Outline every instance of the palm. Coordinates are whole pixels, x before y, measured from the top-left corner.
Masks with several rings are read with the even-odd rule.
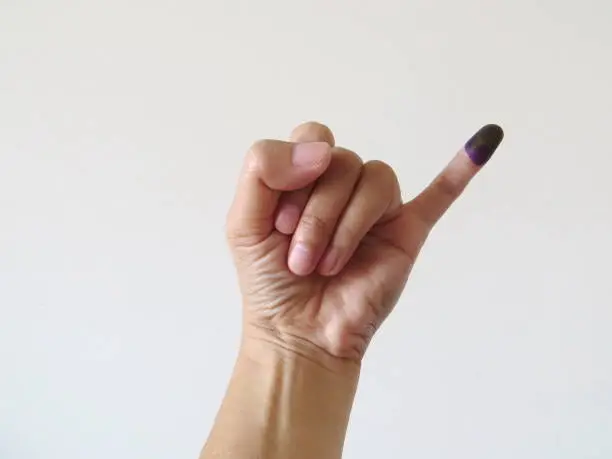
[[[258,245],[255,256],[260,262],[254,261],[248,276],[242,279],[243,294],[250,299],[247,305],[248,319],[259,325],[273,327],[314,343],[333,355],[362,354],[375,331],[391,311],[403,288],[413,263],[426,236],[424,223],[407,211],[386,223],[375,226],[363,239],[351,259],[340,273],[332,277],[323,276],[315,273],[307,277],[297,276],[288,270],[286,260],[291,238],[275,231],[264,241]],[[407,233],[412,234],[408,246],[405,242]]]

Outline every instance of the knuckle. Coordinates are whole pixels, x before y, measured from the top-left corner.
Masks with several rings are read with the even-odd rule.
[[[353,248],[359,244],[364,235],[362,230],[353,225],[341,224],[337,230],[334,236],[334,245],[340,252],[345,253],[353,250]]]
[[[268,139],[259,139],[253,143],[249,149],[250,154],[257,155],[263,154],[264,152],[268,150],[273,141]]]
[[[394,196],[400,196],[400,185],[396,174],[394,170],[390,165],[383,161],[377,160],[368,161],[364,166],[363,177],[369,183],[371,187],[375,187],[379,193],[390,199]]]
[[[329,237],[331,233],[332,227],[331,222],[320,216],[313,214],[304,214],[301,218],[299,225],[299,231],[301,238],[311,240],[316,240]]]
[[[363,160],[358,154],[353,151],[344,148],[336,147],[334,150],[334,159],[340,163],[341,163],[348,169],[356,169],[361,168],[363,164]]]
[[[253,172],[262,168],[266,158],[271,150],[272,149],[273,141],[268,139],[261,139],[254,142],[248,150],[246,155],[246,159],[245,163],[248,170]]]
[[[292,134],[292,138],[299,139],[307,139],[324,141],[333,146],[335,141],[332,131],[325,125],[321,123],[313,121],[309,121],[300,125],[293,130]]]
[[[244,222],[241,221],[230,215],[226,217],[225,232],[226,241],[231,245],[240,245],[240,241],[241,242],[249,238],[252,232],[244,229],[245,227]]]
[[[247,218],[233,203],[226,215],[225,222],[225,239],[227,244],[232,248],[238,248],[253,245],[259,242],[267,236],[271,230],[269,219],[264,217],[253,217]]]
[[[279,204],[279,208],[284,207],[298,209],[300,216],[306,206],[312,187],[308,185],[308,187],[301,189],[293,191],[282,193]]]
[[[387,163],[383,161],[379,160],[371,160],[366,163],[364,167],[368,170],[368,172],[378,177],[395,181],[397,178],[394,169]]]
[[[231,223],[226,224],[225,237],[226,242],[231,249],[252,248],[266,238],[269,231],[269,222],[262,220],[251,220],[247,222],[242,221],[235,223]]]
[[[462,191],[462,187],[460,183],[446,175],[441,175],[435,180],[434,185],[438,192],[440,194],[449,198],[453,199],[457,197]]]

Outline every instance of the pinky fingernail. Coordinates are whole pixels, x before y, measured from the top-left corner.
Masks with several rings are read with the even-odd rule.
[[[503,139],[504,133],[500,126],[494,124],[490,124],[483,127],[470,138],[465,145],[465,152],[474,164],[481,166],[485,164],[491,157]]]

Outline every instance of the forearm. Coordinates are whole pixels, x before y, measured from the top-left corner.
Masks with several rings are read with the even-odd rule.
[[[240,459],[260,458],[273,459],[340,459],[351,408],[356,390],[359,373],[359,363],[313,354],[310,349],[288,348],[280,343],[256,339],[244,340],[228,390],[209,438],[202,452],[201,459],[223,458]]]

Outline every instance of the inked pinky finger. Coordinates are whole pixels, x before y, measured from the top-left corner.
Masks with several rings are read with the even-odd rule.
[[[489,160],[500,144],[504,136],[502,128],[492,123],[481,128],[467,141],[465,145],[453,158],[437,177],[416,197],[408,204],[428,227],[432,227],[445,213],[453,203],[461,194],[468,184]]]

